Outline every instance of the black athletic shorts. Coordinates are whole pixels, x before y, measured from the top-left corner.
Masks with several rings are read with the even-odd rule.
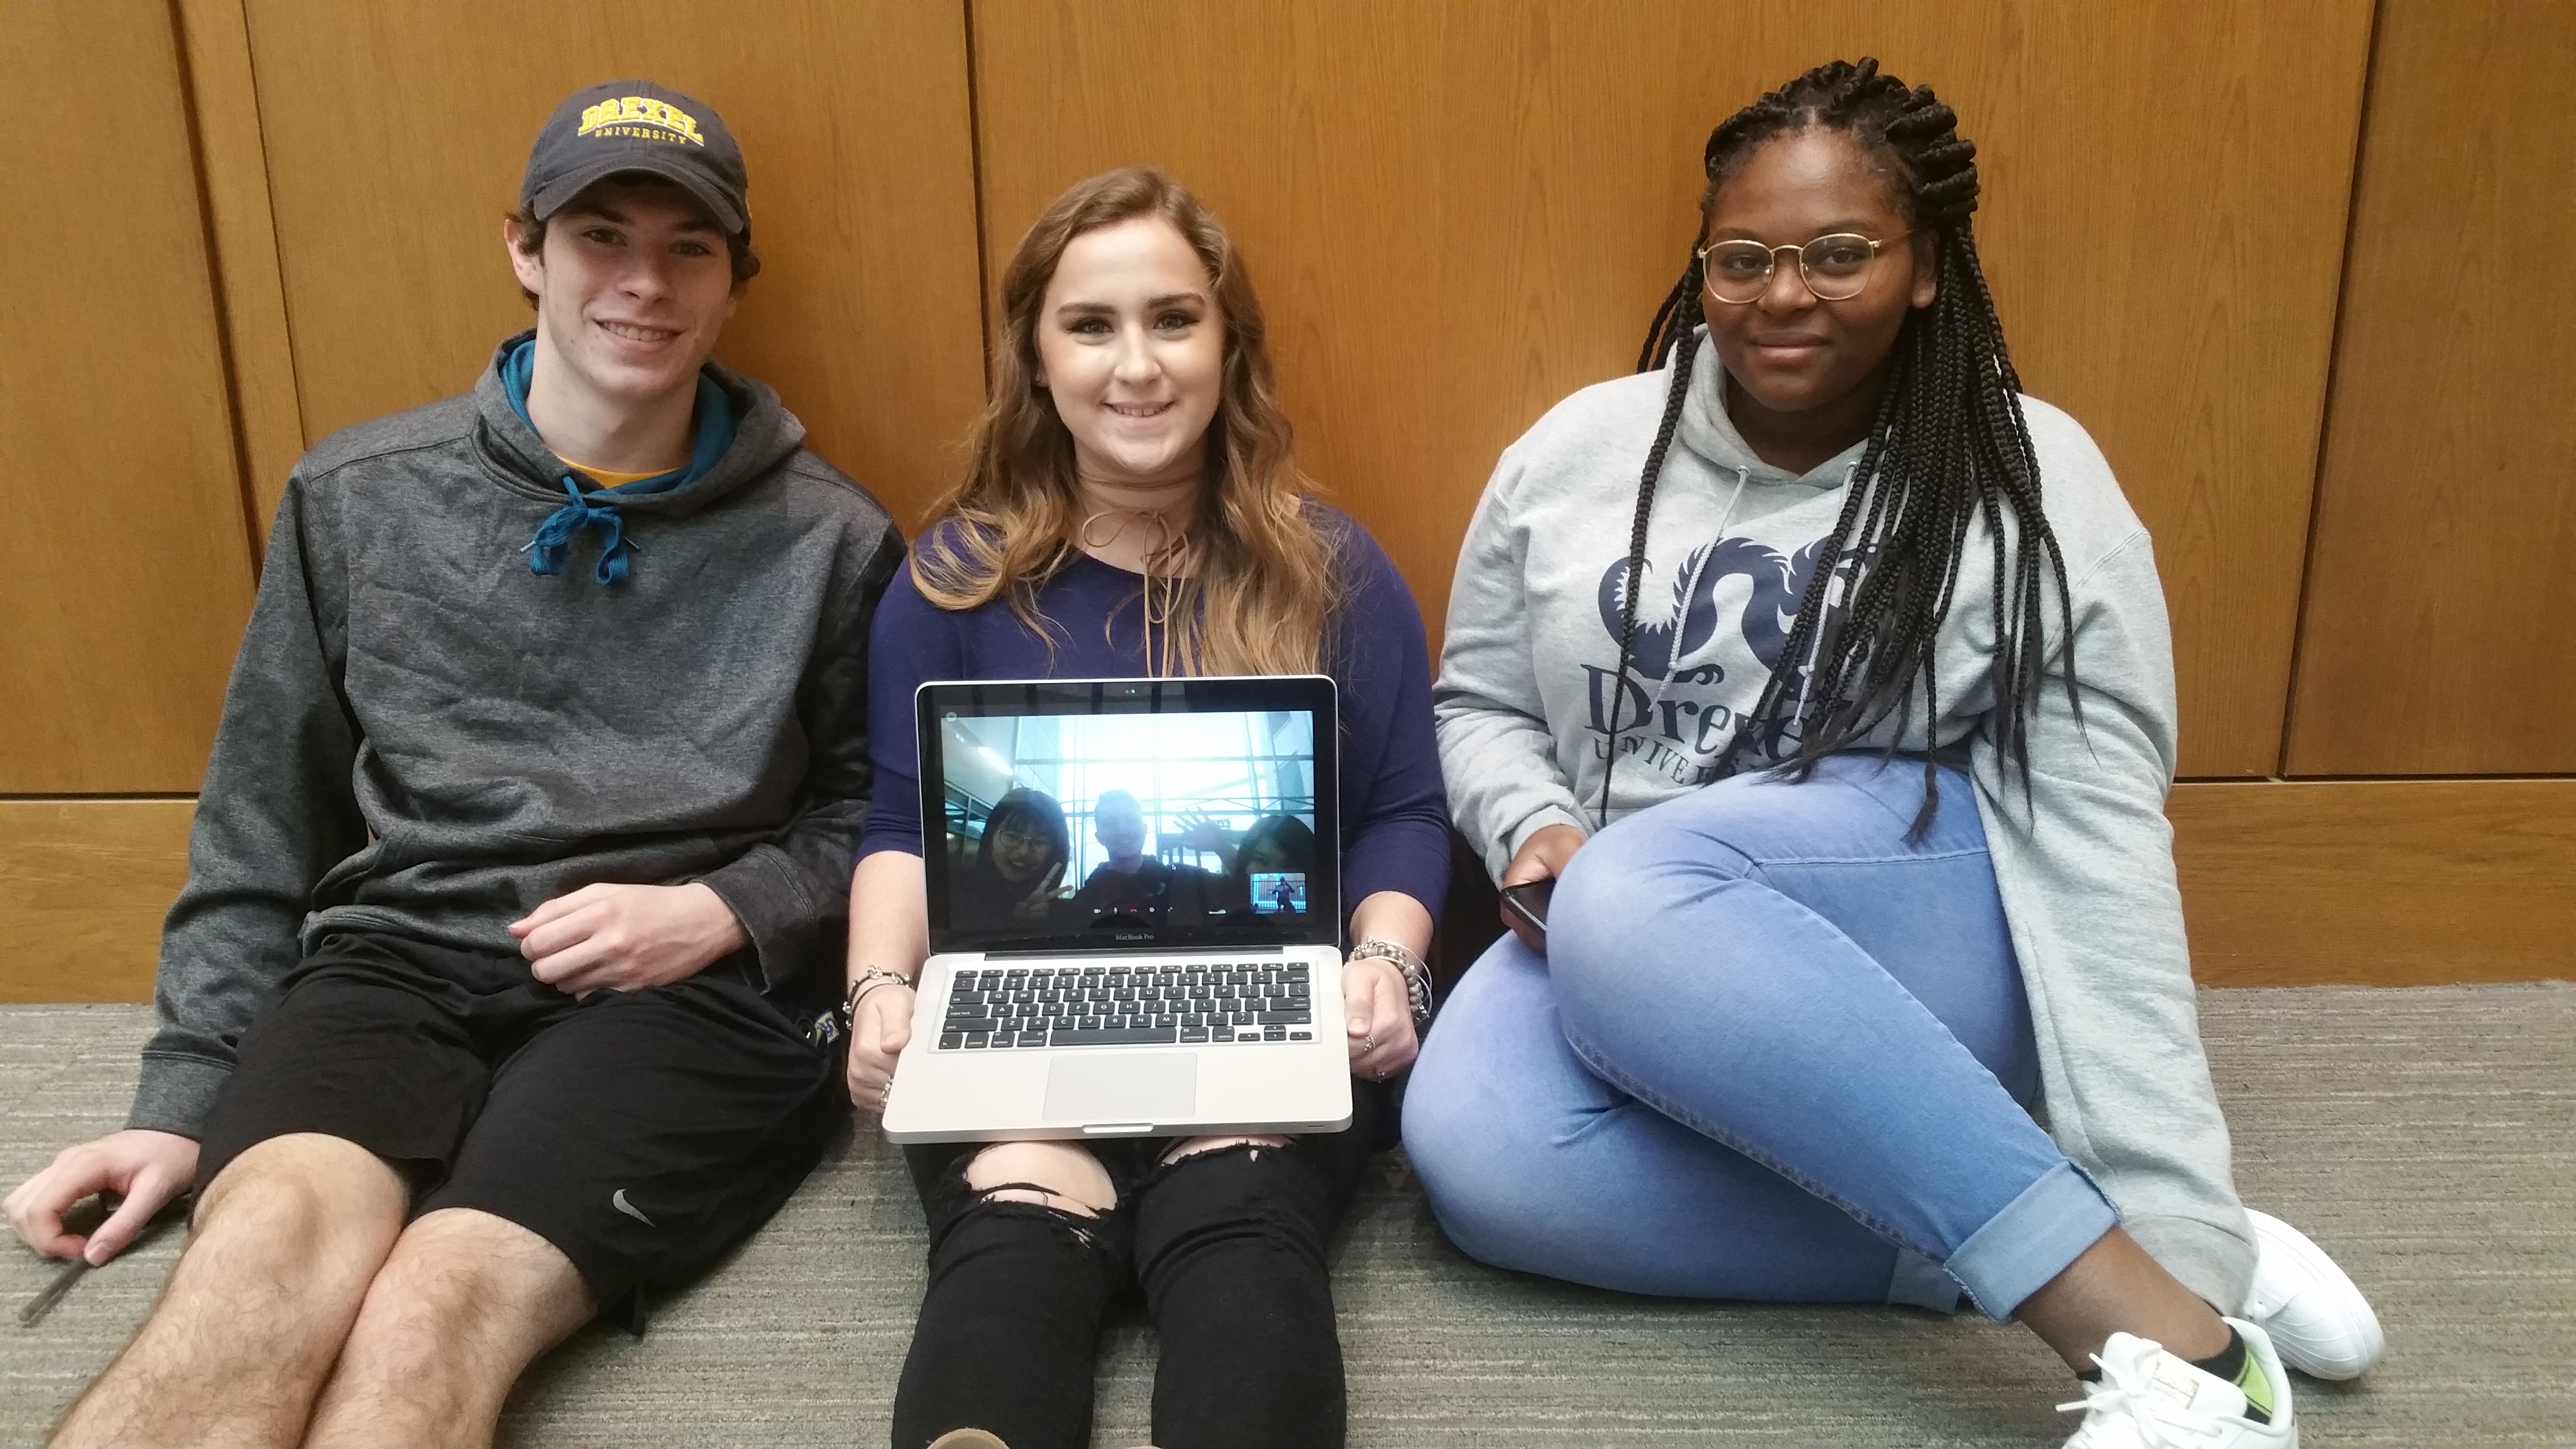
[[[249,1030],[203,1131],[197,1182],[200,1192],[242,1151],[274,1136],[318,1132],[354,1142],[401,1168],[413,1182],[413,1217],[446,1208],[476,1208],[532,1230],[563,1252],[579,1270],[604,1316],[640,1326],[644,1301],[694,1279],[759,1227],[807,1176],[848,1107],[838,1033],[813,1032],[812,1014],[763,995],[748,953],[719,962],[687,981],[634,993],[598,991],[579,1001],[535,980],[521,957],[446,948],[388,935],[336,933],[323,938]]]

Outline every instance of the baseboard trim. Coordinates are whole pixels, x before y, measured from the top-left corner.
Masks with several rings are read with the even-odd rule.
[[[151,1000],[162,918],[186,877],[187,840],[195,803],[191,797],[142,799],[0,800],[0,1002],[135,1002]]]
[[[2176,787],[2168,803],[2197,979],[2206,985],[2273,986],[2342,983],[2392,986],[2576,978],[2576,779],[2510,779],[2187,782]]]

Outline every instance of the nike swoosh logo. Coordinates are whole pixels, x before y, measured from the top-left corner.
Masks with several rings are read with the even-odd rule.
[[[612,1206],[615,1210],[636,1220],[649,1227],[656,1226],[649,1217],[631,1203],[627,1198],[625,1190],[621,1188],[612,1193]]]

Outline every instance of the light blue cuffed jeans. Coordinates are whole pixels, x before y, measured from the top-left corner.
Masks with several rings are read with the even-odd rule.
[[[1404,1145],[1443,1228],[1467,1254],[1500,1266],[1636,1293],[1803,1302],[1890,1302],[1954,1311],[1961,1291],[2000,1321],[2118,1222],[2116,1208],[2026,1112],[2039,1080],[2031,1022],[1970,782],[1944,767],[1937,818],[1923,841],[1905,840],[1923,795],[1921,759],[1832,756],[1803,784],[1734,776],[1616,823],[1583,846],[1554,893],[1545,958],[1506,935],[1467,974],[1444,1005],[1413,1072],[1403,1111]]]

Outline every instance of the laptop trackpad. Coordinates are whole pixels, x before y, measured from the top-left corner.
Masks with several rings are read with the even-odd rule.
[[[1087,1054],[1057,1056],[1050,1064],[1043,1110],[1045,1120],[1093,1123],[1156,1123],[1184,1119],[1194,1114],[1197,1052],[1155,1052],[1099,1055]]]

